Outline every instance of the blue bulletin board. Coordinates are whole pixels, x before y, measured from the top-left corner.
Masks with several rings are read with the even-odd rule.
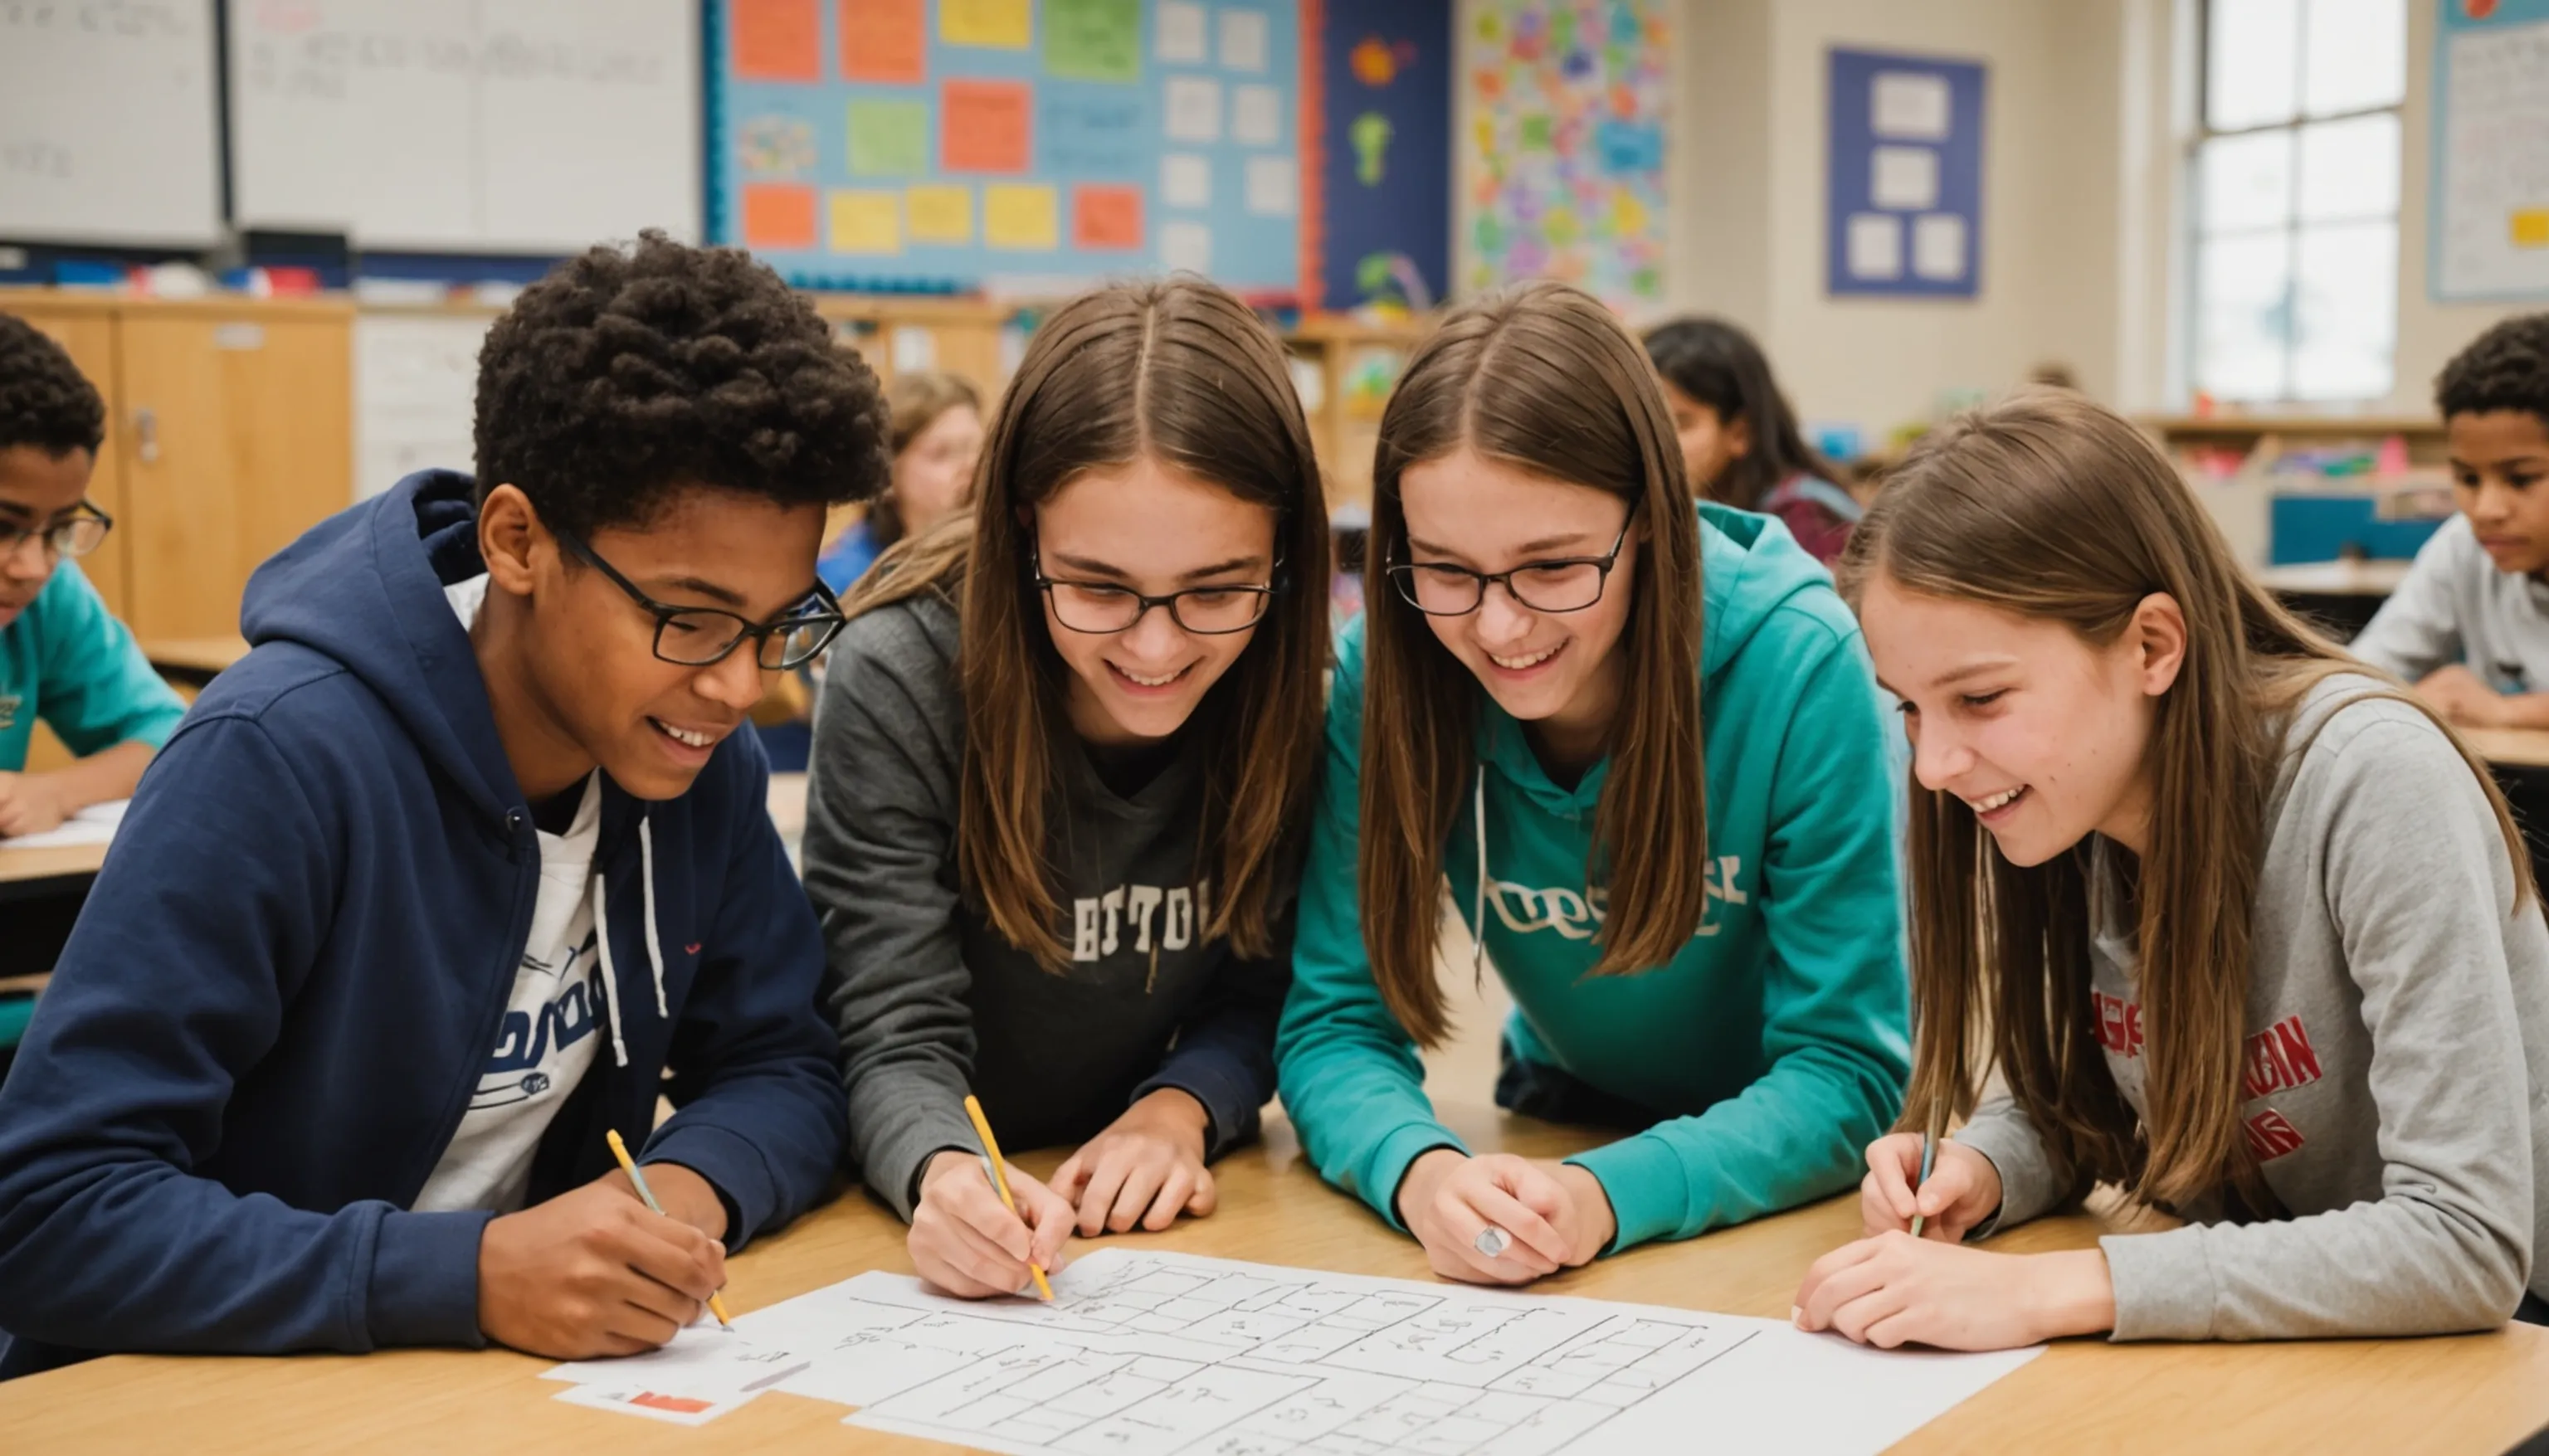
[[[1453,0],[1328,0],[1317,11],[1318,85],[1314,205],[1306,224],[1317,291],[1303,302],[1337,311],[1383,300],[1420,310],[1446,300],[1450,283],[1453,194],[1452,125],[1454,69]]]
[[[1982,170],[1986,68],[1978,62],[1836,48],[1830,51],[1827,256],[1829,294],[1975,298],[1981,282]]]
[[[708,236],[749,247],[801,287],[916,290],[985,288],[1056,293],[1101,277],[1189,268],[1253,298],[1289,303],[1302,289],[1301,24],[1292,0],[711,0],[706,6]]]

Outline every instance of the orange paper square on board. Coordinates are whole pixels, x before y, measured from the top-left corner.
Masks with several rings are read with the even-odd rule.
[[[747,184],[742,190],[742,240],[748,248],[770,251],[804,250],[817,246],[817,198],[812,187],[778,184]]]
[[[728,40],[733,72],[739,79],[802,82],[820,81],[820,24],[818,0],[730,0],[728,7]]]
[[[1024,174],[1030,167],[1033,92],[1027,83],[980,80],[948,80],[942,85],[939,118],[942,172]]]
[[[1073,216],[1073,239],[1075,247],[1090,250],[1138,250],[1143,245],[1143,198],[1139,187],[1114,185],[1081,185],[1074,189]]]
[[[850,81],[897,84],[917,84],[926,80],[926,0],[842,0],[840,14],[843,75]]]

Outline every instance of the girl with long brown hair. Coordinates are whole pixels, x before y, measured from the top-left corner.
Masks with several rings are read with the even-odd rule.
[[[1916,749],[1908,872],[1918,1056],[1905,1130],[1870,1145],[1860,1207],[1869,1236],[1819,1261],[1798,1294],[1799,1323],[1871,1343],[1989,1348],[2080,1333],[2182,1339],[2408,1334],[2488,1327],[2540,1310],[2549,1241],[2549,941],[2519,839],[2485,770],[2424,707],[2313,633],[2246,577],[2172,465],[2128,422],[2075,395],[2035,391],[1963,417],[1915,446],[1854,535],[1842,576]],[[2171,1231],[2106,1236],[2095,1249],[2021,1258],[1961,1246],[2049,1210],[2097,1182],[2189,1220]],[[1916,1190],[1922,1133],[1966,1117]],[[1994,1074],[2006,1090],[1976,1105]]]
[[[1420,1238],[1437,1273],[1469,1281],[1516,1284],[1651,1238],[1686,1236],[1847,1187],[1861,1146],[1896,1114],[1908,1062],[1892,806],[1876,693],[1853,624],[1822,569],[1768,519],[1691,500],[1658,384],[1634,336],[1583,292],[1543,283],[1455,312],[1413,358],[1384,413],[1378,444],[1367,612],[1342,635],[1328,722],[1328,772],[1305,873],[1295,977],[1277,1051],[1286,1110],[1321,1172]],[[1426,1102],[1416,1050],[1447,1033],[1436,956],[1445,886],[1515,1000],[1496,1100],[1516,1112],[1610,1127],[1625,1137],[1561,1164],[1468,1153]]]
[[[1272,1042],[1285,987],[1301,830],[1312,804],[1327,637],[1328,522],[1306,426],[1279,343],[1234,297],[1206,282],[1183,278],[1084,294],[1038,328],[995,415],[976,483],[976,507],[890,551],[848,600],[816,720],[803,873],[829,942],[826,1005],[841,1034],[854,1158],[873,1190],[911,1222],[910,1253],[923,1278],[964,1297],[1015,1292],[1034,1263],[1051,1269],[1067,1234],[1156,1228],[1214,1208],[1210,1160],[1253,1136],[1274,1084]],[[1003,1142],[1021,1149],[1080,1141],[1049,1186],[1012,1169],[1013,1215],[990,1183],[962,1100],[976,1092]]]
[[[922,534],[934,523],[965,505],[985,437],[980,391],[963,377],[928,369],[897,373],[886,387],[892,478],[889,491],[829,535],[817,565],[818,575],[834,592],[846,592],[883,553],[907,536]]]

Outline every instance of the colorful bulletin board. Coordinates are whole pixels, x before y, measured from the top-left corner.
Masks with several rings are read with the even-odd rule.
[[[1309,250],[1318,261],[1304,305],[1341,310],[1383,301],[1420,311],[1448,297],[1453,221],[1451,128],[1455,63],[1453,0],[1327,0],[1317,7],[1318,94],[1313,110],[1320,120],[1305,150],[1316,155],[1317,205],[1308,217]]]
[[[708,236],[749,246],[801,287],[922,290],[982,287],[1053,293],[1098,278],[1161,269],[1194,269],[1244,293],[1290,300],[1301,284],[1300,26],[1292,0],[712,0],[707,7]]]
[[[1829,55],[1830,149],[1828,158],[1827,288],[1832,294],[1975,298],[1980,290],[1985,68],[1980,62],[1836,48]]]
[[[1665,147],[1669,47],[1665,0],[1477,0],[1463,8],[1471,32],[1463,86],[1470,110],[1462,149],[1466,240],[1463,281],[1472,290],[1535,277],[1562,278],[1623,307],[1663,297],[1666,242]]]
[[[2439,0],[2439,23],[2435,52],[2432,186],[2430,190],[2429,293],[2438,301],[2523,301],[2549,297],[2549,0]]]

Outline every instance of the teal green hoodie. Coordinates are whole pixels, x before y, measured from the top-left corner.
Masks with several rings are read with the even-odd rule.
[[[1706,761],[1710,907],[1698,932],[1667,965],[1631,975],[1590,977],[1604,891],[1584,881],[1607,757],[1569,790],[1549,778],[1514,720],[1478,691],[1488,870],[1483,943],[1516,1005],[1506,1036],[1512,1051],[1668,1117],[1650,1130],[1570,1159],[1598,1177],[1618,1218],[1614,1251],[1656,1237],[1685,1237],[1844,1189],[1859,1178],[1863,1147],[1897,1116],[1909,1073],[1908,993],[1899,915],[1894,806],[1902,791],[1858,629],[1822,568],[1771,518],[1702,504],[1702,715]],[[1327,725],[1327,773],[1301,892],[1292,988],[1277,1040],[1281,1100],[1319,1170],[1396,1225],[1395,1193],[1408,1164],[1432,1147],[1466,1148],[1432,1113],[1415,1045],[1381,1000],[1361,937],[1356,867],[1365,664],[1362,621],[1342,633]],[[1467,919],[1477,901],[1475,811],[1463,813],[1444,856],[1455,903]]]

